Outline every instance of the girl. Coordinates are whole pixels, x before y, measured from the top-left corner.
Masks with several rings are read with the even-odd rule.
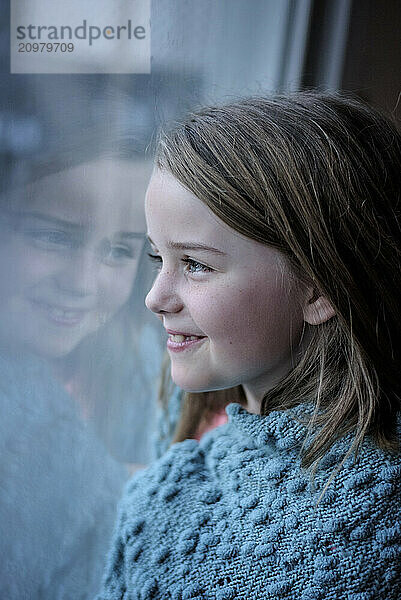
[[[401,594],[399,505],[400,365],[400,171],[401,139],[392,123],[358,101],[337,95],[303,91],[294,95],[248,99],[199,111],[161,137],[146,200],[148,233],[159,272],[145,303],[158,315],[169,335],[167,343],[173,382],[191,394],[206,393],[218,403],[230,388],[234,401],[227,406],[228,423],[205,434],[199,441],[189,439],[175,444],[147,470],[136,475],[128,485],[121,506],[109,563],[98,600],[177,599],[311,599],[394,600]]]
[[[0,597],[15,600],[26,598],[46,600],[86,600],[95,595],[103,569],[104,547],[111,535],[117,501],[129,474],[122,462],[137,439],[134,429],[141,403],[142,363],[136,360],[133,344],[139,325],[133,318],[134,288],[139,285],[136,275],[144,240],[143,206],[134,201],[134,195],[146,166],[139,161],[134,164],[114,157],[101,156],[91,162],[71,164],[65,158],[53,164],[35,164],[28,184],[6,192],[0,199],[0,278],[0,424],[1,482],[0,511]],[[120,445],[110,443],[116,420],[126,406],[125,421],[130,417],[130,437],[119,430]],[[106,401],[114,407],[114,422],[107,417]],[[114,382],[113,393],[105,383]],[[118,376],[113,377],[118,363]]]

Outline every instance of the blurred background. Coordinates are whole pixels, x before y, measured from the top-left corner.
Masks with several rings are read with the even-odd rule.
[[[0,331],[1,473],[0,598],[11,599],[35,598],[68,599],[90,598],[98,587],[117,502],[129,474],[149,463],[157,455],[161,418],[157,404],[157,387],[165,341],[156,320],[144,309],[144,297],[154,275],[146,259],[145,228],[142,205],[152,166],[152,149],[158,127],[201,105],[248,95],[313,87],[350,92],[393,115],[400,112],[401,2],[393,0],[151,0],[151,74],[131,75],[10,75],[10,2],[0,0],[0,246]]]

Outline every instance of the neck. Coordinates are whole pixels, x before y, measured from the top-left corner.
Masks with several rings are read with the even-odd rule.
[[[242,385],[245,395],[246,401],[243,406],[249,413],[256,414],[260,414],[261,404],[261,399],[252,392],[247,385]]]
[[[249,413],[257,414],[261,414],[261,405],[264,395],[286,377],[291,370],[296,366],[301,359],[312,337],[312,331],[306,328],[302,333],[300,342],[295,353],[289,357],[287,362],[279,366],[274,373],[270,373],[266,376],[242,384],[243,390],[246,398],[246,402],[243,406]]]
[[[273,388],[291,371],[294,366],[292,360],[285,364],[281,364],[279,369],[276,369],[274,373],[270,373],[266,376],[242,384],[246,400],[244,407],[248,412],[255,414],[261,414],[261,406],[263,398],[267,392]]]

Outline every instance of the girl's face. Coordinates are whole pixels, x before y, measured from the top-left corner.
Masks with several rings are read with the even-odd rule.
[[[10,198],[2,215],[0,243],[0,274],[2,282],[0,294],[0,342],[10,348],[27,350],[49,359],[61,357],[73,350],[87,335],[93,333],[125,303],[130,295],[143,241],[144,215],[139,202],[135,202],[135,189],[140,189],[141,176],[136,165],[126,166],[117,161],[102,160],[96,163],[84,165],[44,178]]]
[[[153,286],[146,299],[147,307],[160,316],[169,335],[167,346],[171,359],[172,377],[176,384],[187,391],[205,391],[226,388],[243,383],[245,391],[260,395],[275,384],[291,369],[293,358],[302,334],[303,318],[301,290],[290,284],[290,274],[283,256],[276,250],[241,235],[224,223],[204,204],[185,188],[169,173],[157,169],[151,178],[146,197],[145,210],[149,236],[159,271]]]

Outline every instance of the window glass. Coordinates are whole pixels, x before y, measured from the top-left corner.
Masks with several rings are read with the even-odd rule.
[[[0,32],[2,78],[0,92],[0,396],[1,424],[0,566],[1,596],[8,599],[84,599],[92,597],[98,588],[122,486],[132,472],[150,463],[158,443],[157,414],[157,387],[165,341],[156,320],[145,312],[144,298],[153,276],[146,254],[143,200],[152,165],[152,148],[158,126],[201,104],[276,89],[285,83],[297,84],[297,57],[302,55],[308,3],[270,0],[201,0],[155,0],[151,5],[151,74],[12,75],[9,71],[9,2],[1,0],[2,21]],[[294,19],[298,25],[296,43],[290,35],[294,30]]]

